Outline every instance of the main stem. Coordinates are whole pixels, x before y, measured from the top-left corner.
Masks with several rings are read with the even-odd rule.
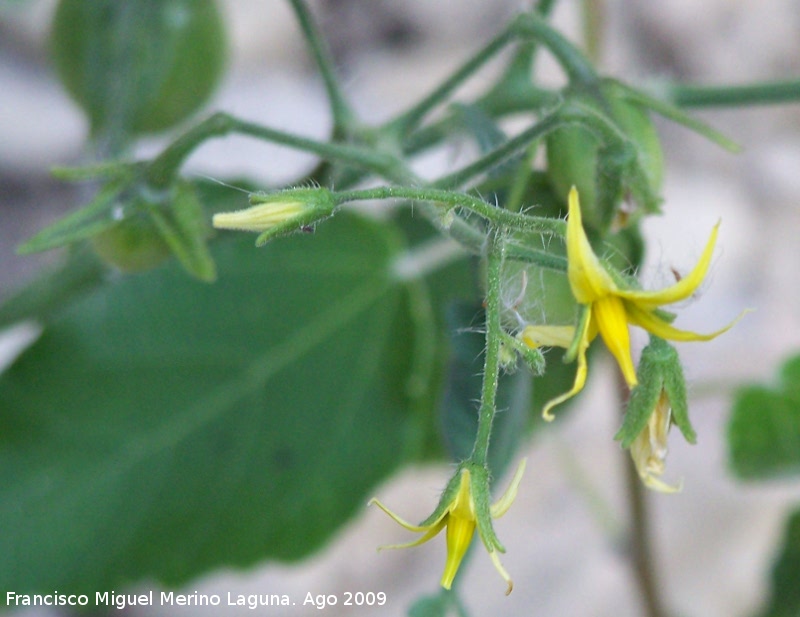
[[[496,402],[500,364],[500,350],[502,337],[501,314],[501,284],[502,268],[505,256],[504,239],[500,230],[493,228],[487,237],[487,284],[485,318],[485,336],[486,344],[482,391],[478,419],[478,427],[471,459],[476,465],[487,466],[489,445],[493,422],[496,411]]]
[[[630,457],[626,457],[625,466],[625,481],[630,522],[628,549],[634,576],[644,607],[646,617],[666,617],[657,578],[650,526],[645,489]],[[627,386],[620,375],[619,384],[620,400],[627,395]]]

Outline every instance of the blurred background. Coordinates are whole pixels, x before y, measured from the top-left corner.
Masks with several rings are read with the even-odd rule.
[[[659,121],[667,162],[664,215],[646,222],[651,248],[643,275],[646,284],[659,285],[670,279],[670,267],[685,271],[695,262],[715,221],[723,219],[715,262],[700,301],[681,308],[678,326],[697,331],[716,330],[746,308],[757,308],[731,331],[708,345],[679,345],[692,391],[692,417],[699,443],[689,447],[673,432],[666,481],[685,480],[682,494],[650,496],[658,567],[665,598],[676,614],[722,617],[752,614],[766,592],[768,568],[781,533],[786,510],[800,495],[798,483],[742,484],[729,476],[724,438],[732,393],[739,384],[770,379],[782,360],[800,347],[800,104],[703,111],[699,115],[745,148],[734,156],[680,127]],[[509,598],[483,550],[477,551],[463,580],[465,597],[474,614],[635,616],[641,612],[628,564],[615,539],[626,523],[622,481],[623,453],[612,439],[620,423],[611,390],[613,366],[592,370],[589,393],[576,410],[530,444],[528,468],[516,504],[495,527],[508,550],[503,562],[516,584]],[[56,81],[47,54],[48,27],[56,3],[52,0],[0,0],[0,301],[55,256],[16,256],[15,245],[81,202],[75,187],[50,178],[49,167],[81,163],[88,123]],[[602,72],[636,83],[670,80],[703,84],[785,79],[800,75],[800,7],[795,0],[607,0],[594,3],[603,28],[599,53]],[[345,77],[346,91],[366,120],[384,120],[429,89],[487,39],[522,5],[516,0],[312,0],[313,7]],[[405,533],[376,509],[366,510],[310,561],[294,565],[268,564],[249,572],[220,572],[192,584],[185,593],[278,593],[302,600],[307,593],[386,592],[389,602],[382,608],[328,607],[324,614],[404,615],[416,597],[435,592],[445,556],[443,537],[414,550],[375,553],[376,545],[406,541]],[[282,0],[221,0],[230,37],[230,67],[222,85],[208,105],[280,129],[323,139],[329,128],[324,92],[286,2]],[[207,144],[192,157],[185,172],[220,179],[248,177],[270,187],[290,180],[314,164],[309,156],[233,136]],[[376,490],[383,501],[412,521],[426,517],[449,474],[448,468],[411,469]],[[561,0],[553,20],[578,41],[582,31],[579,1]],[[27,337],[25,329],[0,334],[0,369]],[[155,607],[125,610],[123,614],[149,617],[205,610]],[[552,61],[542,53],[542,73],[556,85],[562,80]],[[139,155],[151,155],[168,139],[162,136],[142,143]],[[261,609],[276,614],[311,614],[314,608]],[[481,74],[466,87],[480,91]],[[21,611],[20,615],[57,615],[53,612]],[[226,614],[221,606],[206,614]]]

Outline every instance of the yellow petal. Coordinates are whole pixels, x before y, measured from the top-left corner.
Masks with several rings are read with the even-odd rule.
[[[588,304],[599,298],[611,293],[616,293],[617,287],[594,253],[583,228],[578,193],[574,186],[569,193],[569,206],[566,237],[567,241],[568,271],[568,276],[573,295],[579,303]]]
[[[493,518],[498,518],[504,515],[509,509],[516,497],[520,483],[526,467],[527,459],[523,458],[520,462],[510,483],[501,498],[490,507],[490,513]]]
[[[640,308],[635,305],[627,304],[626,309],[630,322],[661,338],[674,341],[686,342],[697,341],[706,341],[711,340],[733,327],[750,310],[745,310],[735,319],[723,328],[714,332],[707,334],[701,334],[676,328],[669,323],[661,319],[651,312]]]
[[[592,314],[600,334],[608,349],[616,359],[629,388],[633,388],[638,383],[630,349],[630,338],[628,328],[628,319],[625,305],[621,299],[615,296],[608,296],[593,303],[592,308]]]
[[[212,225],[216,228],[250,231],[265,231],[289,219],[296,217],[304,212],[308,208],[305,203],[298,201],[272,201],[241,210],[215,214],[212,219]]]
[[[542,414],[545,421],[552,421],[554,417],[551,411],[554,407],[571,398],[582,390],[586,381],[588,368],[587,366],[586,353],[590,340],[590,327],[593,321],[591,314],[585,321],[578,346],[577,363],[577,367],[575,379],[572,388],[567,392],[549,401],[544,407]]]
[[[447,529],[446,535],[447,553],[447,557],[444,572],[441,581],[442,587],[449,590],[465,554],[472,540],[476,526],[475,519],[467,519],[451,515],[446,519]]]
[[[523,330],[521,336],[522,340],[527,346],[532,348],[545,347],[557,347],[568,348],[571,344],[575,334],[575,326],[537,325],[528,325]]]
[[[450,515],[462,518],[475,520],[476,517],[474,501],[471,492],[471,477],[468,469],[462,469],[460,473],[459,487],[458,491],[452,501],[445,511]]]
[[[654,291],[619,290],[618,295],[634,303],[640,308],[646,310],[651,310],[661,305],[674,303],[690,297],[697,289],[704,279],[710,266],[711,260],[717,237],[720,223],[718,222],[714,227],[704,250],[698,262],[690,273],[675,284],[662,290]]]

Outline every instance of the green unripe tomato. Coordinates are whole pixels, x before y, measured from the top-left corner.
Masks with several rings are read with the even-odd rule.
[[[546,139],[548,174],[554,190],[560,198],[566,201],[569,191],[573,185],[578,189],[585,222],[587,226],[600,230],[610,218],[608,212],[598,212],[598,193],[598,156],[602,145],[598,137],[588,129],[575,124],[554,130]],[[613,121],[632,143],[643,172],[652,193],[659,193],[663,178],[663,155],[658,134],[646,110],[636,104],[618,96],[607,96],[608,110]]]
[[[51,44],[56,71],[64,86],[89,117],[93,133],[104,131],[132,134],[161,131],[185,119],[205,102],[219,81],[225,61],[225,32],[221,17],[214,0],[60,0],[52,23]]]
[[[160,264],[171,255],[170,249],[150,219],[142,215],[125,219],[90,239],[92,247],[97,255],[106,263],[113,266],[126,273],[142,272],[153,268]]]

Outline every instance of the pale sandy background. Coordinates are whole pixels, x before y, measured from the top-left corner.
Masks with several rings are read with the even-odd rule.
[[[731,156],[681,128],[660,123],[668,159],[665,216],[647,223],[653,243],[644,277],[655,284],[669,280],[671,266],[684,270],[694,263],[716,219],[723,220],[713,271],[699,301],[683,308],[677,325],[700,331],[714,330],[747,307],[758,308],[729,333],[710,344],[680,346],[694,394],[692,412],[700,443],[690,448],[674,433],[668,465],[668,479],[685,479],[683,494],[651,497],[664,594],[675,615],[722,617],[750,615],[766,592],[766,572],[788,505],[800,502],[800,483],[742,485],[729,478],[723,437],[732,390],[738,382],[770,378],[780,361],[800,346],[800,104],[737,111],[705,112],[701,115],[745,147],[743,155]],[[466,597],[474,615],[593,616],[626,617],[640,614],[628,567],[615,536],[626,524],[620,477],[623,457],[612,438],[618,424],[608,388],[612,366],[592,369],[591,391],[582,408],[530,446],[528,470],[515,505],[496,528],[509,550],[503,561],[517,584],[509,599],[483,551],[478,551],[465,578]],[[47,68],[43,44],[54,1],[0,2],[0,298],[48,259],[16,258],[13,245],[77,202],[74,192],[47,178],[47,166],[77,161],[87,128],[81,114],[59,89]],[[647,76],[716,83],[800,76],[800,5],[794,0],[608,0],[603,64],[606,72],[634,81]],[[381,120],[414,99],[485,40],[519,6],[514,0],[317,0],[314,4],[346,72],[347,92],[367,119]],[[298,567],[269,564],[249,572],[224,572],[200,580],[182,592],[285,593],[300,605],[307,592],[386,591],[390,601],[381,609],[327,608],[323,615],[403,615],[415,597],[435,591],[443,562],[443,538],[415,550],[375,553],[376,544],[404,541],[408,536],[378,510],[366,510],[312,560]],[[275,127],[323,138],[329,125],[321,90],[285,2],[278,0],[227,0],[224,4],[233,40],[232,70],[211,105]],[[192,158],[190,170],[219,178],[244,173],[271,183],[287,180],[310,163],[308,157],[233,137],[205,147]],[[447,475],[446,468],[411,469],[375,490],[383,500],[413,519],[427,516]],[[578,32],[577,1],[562,0],[555,20],[572,33]],[[124,614],[148,616],[226,613],[153,608]],[[0,336],[0,352],[9,353],[30,331],[20,330]],[[299,607],[263,609],[256,614],[309,615],[318,611]],[[545,69],[558,81],[551,62],[544,58]],[[143,146],[143,154],[158,148],[156,142]]]

